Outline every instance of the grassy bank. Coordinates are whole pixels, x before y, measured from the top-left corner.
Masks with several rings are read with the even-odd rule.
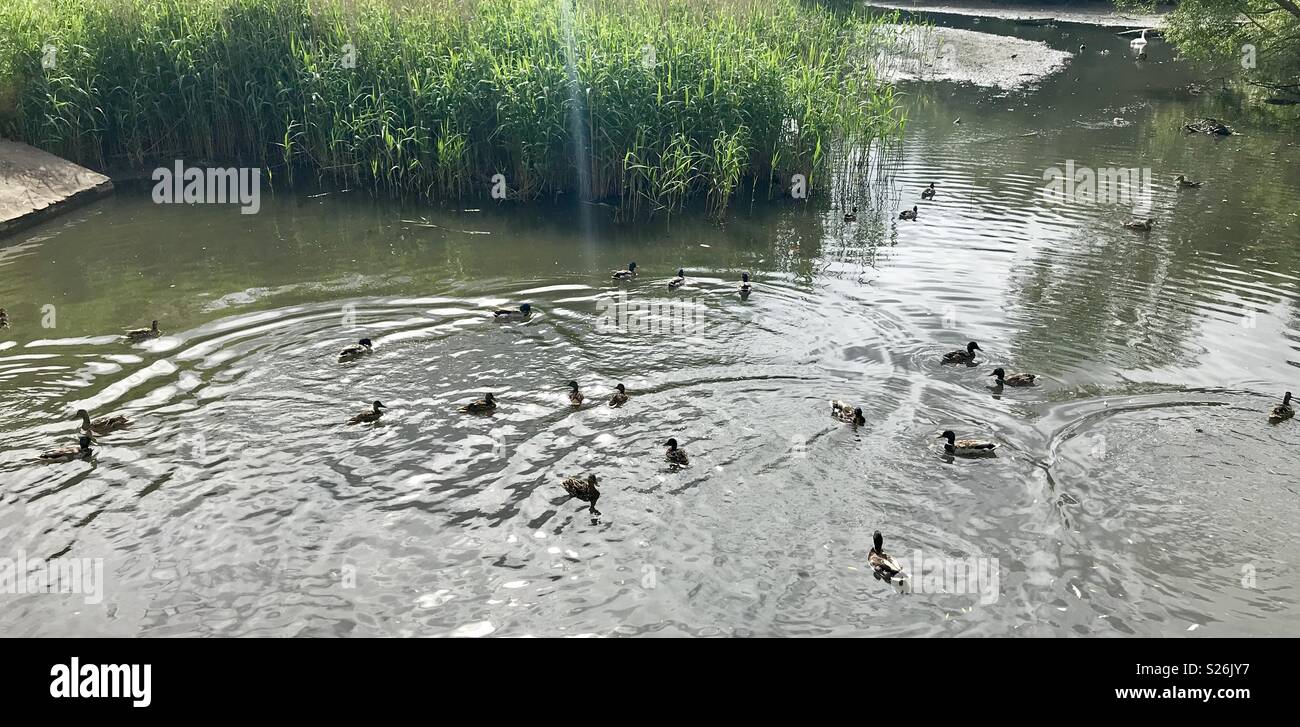
[[[500,173],[512,199],[548,198],[564,194],[590,199],[620,199],[626,216],[680,207],[687,200],[704,199],[718,212],[739,194],[785,194],[793,174],[807,174],[812,191],[827,189],[834,150],[894,135],[903,123],[891,89],[875,80],[865,60],[881,29],[875,19],[798,0],[579,0],[459,0],[7,0],[0,9],[0,127],[7,134],[91,167],[144,166],[168,159],[264,167],[278,183],[318,177],[383,194],[446,199],[487,196]]]

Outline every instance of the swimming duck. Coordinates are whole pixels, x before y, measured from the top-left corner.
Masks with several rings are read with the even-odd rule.
[[[341,350],[338,356],[338,361],[343,362],[356,360],[368,354],[372,353],[372,341],[368,338],[361,338],[357,344],[347,346]]]
[[[1122,224],[1127,229],[1141,231],[1149,231],[1153,228],[1154,218],[1134,218]]]
[[[976,357],[974,352],[978,350],[982,351],[977,342],[970,341],[965,350],[960,350],[952,351],[943,355],[940,363],[947,364],[958,364],[960,363],[969,364],[973,363]]]
[[[908,220],[916,220],[918,215],[918,209],[916,205],[910,210],[905,210],[899,213],[899,219]]]
[[[1295,412],[1290,403],[1292,395],[1289,391],[1285,393],[1282,403],[1272,408],[1269,415],[1269,421],[1276,423],[1289,419],[1294,416]]]
[[[853,407],[848,404],[838,400],[831,400],[830,403],[833,417],[841,421],[850,422],[856,425],[860,425],[865,424],[865,418],[861,409]]]
[[[742,273],[742,279],[739,291],[742,299],[746,298],[752,293],[752,287],[750,283],[750,277],[748,273]]]
[[[0,329],[6,328],[10,327],[10,321],[6,309],[0,307]]]
[[[671,463],[675,465],[685,466],[689,464],[688,456],[684,450],[678,448],[678,441],[674,438],[670,438],[666,443],[667,450],[665,455],[667,460]]]
[[[610,407],[620,407],[627,402],[629,397],[626,393],[625,386],[621,383],[616,386],[617,391],[610,399],[608,403]]]
[[[106,417],[91,421],[87,410],[81,409],[74,415],[82,420],[82,429],[89,433],[101,435],[129,427],[131,423],[127,416],[120,415],[113,417]]]
[[[580,406],[583,401],[583,395],[579,390],[579,386],[577,382],[571,380],[567,385],[571,390],[568,395],[569,400],[573,406]]]
[[[636,269],[638,265],[634,262],[630,262],[626,270],[617,270],[612,272],[611,278],[617,280],[629,280],[635,278],[637,275]]]
[[[668,286],[670,290],[676,289],[682,286],[685,282],[685,278],[684,269],[679,268],[676,277],[669,281]]]
[[[517,310],[503,309],[498,309],[493,311],[493,315],[494,319],[499,320],[526,319],[531,315],[531,304],[525,303],[520,305]]]
[[[848,212],[843,215],[844,222],[854,222],[857,220],[856,211],[856,207],[853,207],[851,212]]]
[[[902,573],[902,567],[892,555],[886,553],[883,548],[883,535],[877,530],[873,536],[873,546],[868,555],[868,562],[877,576],[887,580]]]
[[[66,447],[50,450],[42,453],[37,457],[41,461],[51,463],[68,462],[78,458],[89,459],[93,454],[90,446],[94,443],[90,435],[84,434],[79,437],[79,447]]]
[[[932,181],[927,188],[923,190],[920,197],[924,200],[928,200],[933,199],[936,193],[935,185]]]
[[[383,414],[382,410],[388,408],[377,400],[372,403],[372,408],[357,414],[346,423],[352,425],[363,423],[372,423],[377,421],[381,418]]]
[[[150,339],[157,338],[161,335],[157,320],[153,320],[150,328],[130,329],[125,332],[124,338],[131,342],[138,342]]]
[[[993,371],[990,375],[997,376],[996,385],[1001,386],[1005,385],[1015,387],[1025,387],[1035,385],[1036,375],[1025,373],[1015,373],[1007,375],[1004,369],[1000,367]]]
[[[588,503],[590,512],[596,516],[601,513],[594,507],[600,496],[597,486],[597,476],[591,473],[585,480],[575,477],[566,479],[561,483],[567,493],[572,497]]]
[[[496,404],[493,393],[486,393],[483,398],[460,407],[460,412],[471,413],[488,413],[494,411]]]
[[[1184,175],[1180,174],[1175,179],[1180,188],[1198,188],[1202,186],[1203,182],[1189,180]]]
[[[944,450],[949,454],[968,456],[974,456],[992,453],[1000,445],[993,442],[975,439],[968,439],[956,440],[954,431],[946,430],[938,436],[947,439]]]

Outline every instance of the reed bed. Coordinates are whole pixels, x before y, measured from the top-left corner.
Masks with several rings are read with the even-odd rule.
[[[100,169],[147,166],[165,160],[261,167],[278,181],[324,180],[391,196],[454,200],[487,195],[502,178],[511,199],[616,200],[624,217],[675,210],[698,199],[719,215],[741,194],[769,197],[788,195],[793,175],[804,174],[810,195],[831,188],[838,158],[900,134],[904,121],[891,87],[877,80],[867,60],[894,18],[879,19],[854,11],[795,0],[124,0],[6,0],[0,8],[0,131],[70,159]]]

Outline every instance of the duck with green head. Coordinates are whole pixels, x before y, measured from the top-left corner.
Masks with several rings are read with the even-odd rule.
[[[840,421],[852,423],[859,426],[865,424],[865,419],[861,407],[852,407],[851,405],[839,400],[830,400],[832,416]]]
[[[612,272],[611,278],[615,280],[631,280],[637,276],[637,263],[633,262],[630,262],[626,270],[617,270]]]
[[[910,210],[905,210],[899,213],[899,219],[915,221],[918,217],[918,207],[914,205],[914,207]]]
[[[960,364],[973,365],[976,358],[975,351],[983,351],[977,342],[972,341],[967,344],[966,349],[953,351],[944,354],[941,359],[941,364]]]
[[[670,290],[674,290],[683,286],[686,280],[684,269],[680,268],[677,272],[677,276],[668,282],[668,287]]]
[[[1001,445],[990,441],[977,439],[956,439],[955,433],[951,430],[946,430],[937,436],[947,440],[944,446],[945,452],[950,455],[967,456],[977,456],[993,454],[995,449]]]
[[[1006,374],[1005,369],[998,367],[989,376],[996,376],[995,386],[1027,387],[1035,385],[1036,375],[1027,373],[1018,373]]]
[[[873,537],[873,546],[868,555],[868,562],[876,576],[887,581],[902,574],[903,570],[897,559],[883,550],[883,537],[880,531],[875,531]]]
[[[506,309],[498,309],[493,311],[493,318],[500,321],[521,320],[529,318],[531,314],[531,305],[527,303],[523,303],[516,310]]]
[[[479,399],[462,406],[459,410],[464,413],[490,413],[494,411],[497,405],[493,394],[489,392]]]
[[[151,327],[147,328],[131,329],[126,331],[123,337],[130,342],[139,342],[160,337],[161,333],[157,319],[153,320]]]
[[[1270,410],[1269,419],[1272,423],[1277,423],[1291,418],[1296,414],[1290,403],[1293,395],[1289,391],[1284,394],[1283,402]]]
[[[90,459],[94,455],[91,447],[94,442],[90,434],[82,434],[79,438],[79,445],[75,447],[66,447],[45,451],[38,456],[38,460],[48,463],[58,463],[67,462],[77,459]]]
[[[354,361],[372,353],[373,349],[371,339],[367,338],[361,338],[357,344],[347,346],[341,350],[338,356],[338,361],[343,362]]]

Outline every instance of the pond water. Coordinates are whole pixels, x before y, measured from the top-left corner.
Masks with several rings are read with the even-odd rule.
[[[598,206],[584,235],[581,210],[475,204],[449,209],[373,201],[356,193],[267,195],[255,216],[231,206],[152,205],[147,188],[126,190],[0,246],[0,299],[14,323],[0,335],[0,557],[103,559],[103,602],[75,594],[0,594],[0,632],[9,635],[1296,635],[1299,631],[1300,420],[1269,425],[1266,411],[1300,383],[1300,141],[1213,94],[1185,91],[1200,76],[1157,41],[1143,65],[1126,56],[1127,40],[1097,28],[1020,28],[988,20],[963,27],[1045,40],[1061,51],[1089,45],[1058,74],[1011,94],[946,83],[905,85],[909,130],[885,178],[860,197],[858,223],[843,223],[840,210],[792,203],[737,205],[724,227],[694,216],[619,226]],[[1137,200],[1045,200],[1044,170],[1149,167],[1153,184]],[[40,450],[74,443],[79,408],[134,418],[131,429],[100,437],[94,462],[34,465]],[[900,559],[921,553],[907,590],[874,579],[866,560],[874,529]],[[977,593],[923,575],[969,557],[995,564],[998,580]],[[946,429],[1003,443],[992,459],[946,458],[935,434]],[[560,479],[593,471],[601,480],[600,517],[565,495]],[[1183,134],[1184,120],[1219,116],[1243,133],[1225,138]],[[994,365],[1041,376],[1033,389],[989,389]],[[975,368],[940,366],[939,355],[975,339],[984,352]],[[832,397],[861,405],[868,423],[856,429],[828,416]],[[133,346],[113,334],[157,318],[165,336]],[[372,357],[339,365],[336,350],[365,335],[376,341]],[[343,422],[377,398],[390,407],[378,425],[350,427]],[[455,408],[491,390],[501,405],[493,416],[460,415]],[[528,322],[494,323],[486,312],[526,301],[535,309]],[[691,466],[670,471],[661,445],[673,436],[688,450]],[[635,259],[643,273],[631,284],[612,281],[608,272]],[[580,381],[589,404],[572,410],[563,385]],[[1120,227],[1134,213],[1157,219],[1149,234]],[[620,410],[602,403],[620,381],[632,397]],[[754,274],[755,292],[745,301],[735,292],[742,270]],[[1206,183],[1194,191],[1173,185],[1178,172]],[[665,286],[680,266],[688,277],[680,291]],[[896,219],[916,203],[918,221]],[[917,199],[933,180],[935,200]]]

